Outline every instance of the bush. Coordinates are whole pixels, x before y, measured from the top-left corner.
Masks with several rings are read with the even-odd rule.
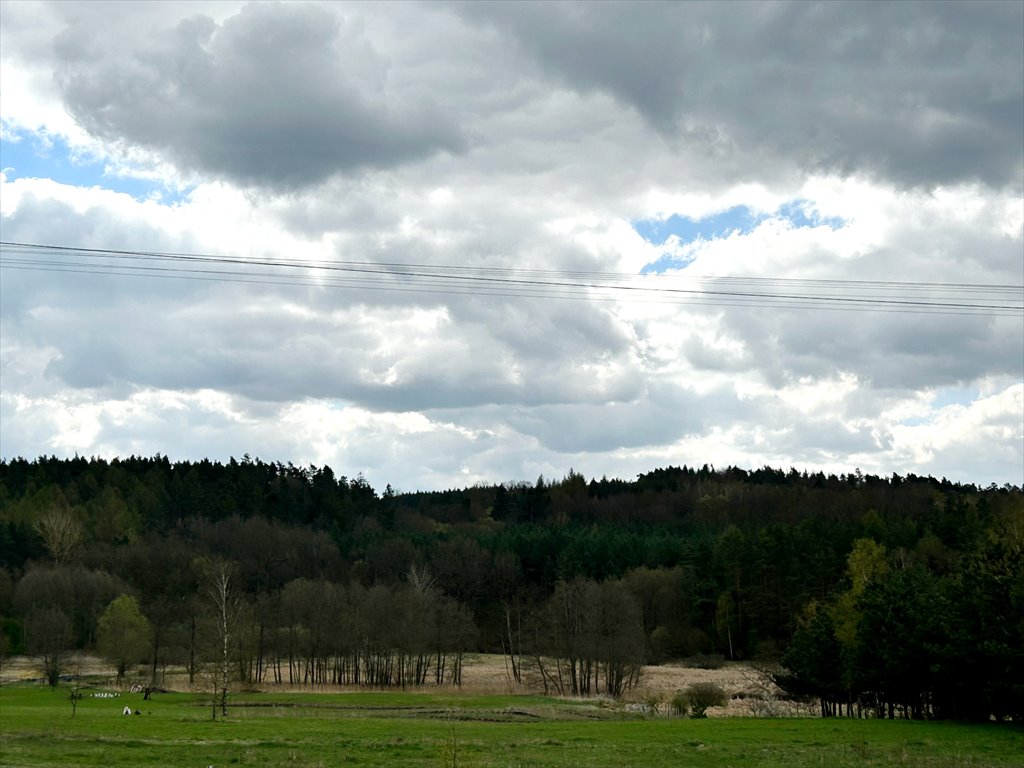
[[[661,706],[664,700],[663,694],[651,692],[644,697],[644,703],[648,710],[650,712],[656,715],[661,713]]]
[[[727,699],[726,692],[722,687],[714,683],[696,683],[688,686],[684,694],[689,704],[689,715],[694,718],[705,718],[708,707],[725,705]]]
[[[686,695],[683,691],[677,691],[670,702],[671,711],[677,716],[684,717],[687,715],[689,708],[689,701]]]

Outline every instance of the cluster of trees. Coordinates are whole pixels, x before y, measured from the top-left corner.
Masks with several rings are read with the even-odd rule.
[[[808,603],[782,660],[785,669],[777,681],[792,693],[818,697],[823,716],[872,714],[877,717],[899,717],[986,720],[990,718],[1024,720],[1024,516],[1018,512],[996,521],[972,550],[950,562],[948,557],[932,563],[925,559],[907,560],[902,553],[891,553],[872,539],[857,540],[849,556],[846,589],[837,590],[828,601]]]
[[[546,692],[551,687],[560,694],[584,695],[603,693],[617,697],[638,681],[644,656],[644,640],[637,602],[624,584],[616,579],[600,583],[582,579],[559,583],[535,619],[535,639],[533,647]],[[547,653],[551,660],[546,664],[541,653]]]
[[[463,605],[439,591],[430,575],[412,570],[406,582],[393,585],[378,584],[367,588],[357,583],[341,585],[325,580],[297,579],[250,610],[242,657],[244,679],[257,683],[267,681],[322,685],[367,685],[377,687],[435,684],[460,684],[463,652],[476,647],[476,629],[472,617]]]
[[[1021,639],[1020,608],[1021,558],[996,553],[1024,512],[1024,494],[1020,488],[966,485],[917,476],[825,475],[790,471],[667,467],[632,480],[588,480],[573,471],[561,479],[422,493],[377,492],[362,478],[337,477],[330,468],[303,468],[254,460],[174,463],[161,456],[119,460],[46,458],[0,462],[0,653],[44,652],[44,645],[100,649],[102,615],[121,595],[134,600],[145,623],[146,649],[134,655],[147,660],[154,680],[168,664],[184,665],[195,678],[210,674],[211,659],[232,668],[218,672],[253,682],[389,685],[457,683],[466,650],[505,652],[512,680],[535,674],[550,689],[567,693],[620,693],[634,682],[641,664],[700,654],[720,654],[728,658],[785,657],[790,689],[823,698],[823,713],[893,707],[915,715],[1006,713],[996,681],[975,696],[980,703],[953,711],[944,702],[953,694],[915,678],[920,700],[878,677],[885,669],[903,669],[897,649],[935,665],[966,657],[991,680],[1019,680],[1020,669],[1005,651]],[[932,640],[885,624],[907,578],[947,611],[930,623],[912,620],[913,629],[940,633],[956,628],[958,640],[925,657],[915,644]],[[225,566],[230,588],[218,605],[211,587],[211,563]],[[855,577],[851,560],[886,563],[886,577]],[[892,649],[864,638],[893,636]]]

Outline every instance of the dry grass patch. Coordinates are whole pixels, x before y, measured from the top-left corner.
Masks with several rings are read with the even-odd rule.
[[[712,683],[724,688],[729,699],[727,705],[708,710],[710,716],[731,716],[812,714],[789,703],[776,701],[778,712],[766,712],[757,705],[765,696],[776,697],[778,692],[767,686],[763,675],[752,665],[739,662],[726,662],[718,669],[697,668],[681,661],[644,668],[639,684],[624,696],[624,703],[637,711],[649,711],[653,714],[668,714],[673,696],[693,684]],[[544,686],[534,664],[525,666],[522,684],[516,684],[501,654],[468,654],[464,661],[462,686],[458,689],[427,686],[420,690],[427,693],[440,690],[457,692],[469,696],[513,694],[544,695]],[[66,673],[85,676],[95,684],[114,689],[116,673],[113,667],[99,657],[83,653],[75,653],[66,668]],[[42,677],[42,667],[36,659],[26,656],[7,658],[0,669],[0,685],[37,680]],[[359,687],[308,686],[264,682],[257,686],[259,690],[282,693],[321,692],[341,693],[366,691]],[[169,668],[161,677],[160,686],[169,690],[185,692],[190,690],[187,673],[181,668]],[[140,667],[126,676],[126,686],[148,681],[150,670]]]

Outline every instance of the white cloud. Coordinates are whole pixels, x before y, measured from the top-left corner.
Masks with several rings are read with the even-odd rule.
[[[745,277],[781,293],[809,284],[767,281],[822,279],[855,296],[859,280],[870,298],[929,298],[920,282],[954,284],[944,301],[968,301],[967,282],[1014,286],[1003,298],[1021,304],[1024,203],[1010,169],[1022,152],[1004,138],[1016,119],[997,110],[1014,99],[1013,88],[982,98],[959,87],[966,81],[992,83],[1024,55],[997,34],[972,61],[951,60],[945,91],[921,67],[923,52],[895,45],[886,65],[859,51],[800,52],[765,5],[744,25],[760,31],[757,53],[731,51],[727,12],[712,8],[580,9],[584,30],[558,8],[347,5],[138,4],[111,19],[111,5],[41,4],[5,17],[3,124],[66,137],[72,147],[92,147],[115,170],[149,175],[184,194],[169,202],[43,180],[2,179],[0,206],[5,240],[328,263],[397,263],[481,269],[494,279],[595,282],[642,269],[664,253],[636,234],[632,222],[678,214],[696,219],[743,206],[766,218],[747,233],[671,246],[694,263],[657,284],[692,288],[695,275]],[[279,285],[14,270],[5,265],[0,283],[0,453],[156,454],[179,458],[242,456],[320,465],[411,490],[581,472],[628,477],[663,464],[774,466],[944,475],[968,481],[1023,483],[1020,380],[1024,372],[1021,314],[1001,317],[827,310],[697,296],[551,299],[512,282],[460,293],[449,285],[394,291],[357,274],[319,271],[310,282]],[[729,88],[720,101],[652,78],[651,59],[670,72],[682,59],[657,45],[679,25],[678,14],[700,16],[681,57]],[[796,74],[824,60],[837,85],[823,102],[821,74],[806,88],[749,80],[764,59]],[[984,13],[971,29],[953,30],[944,10],[886,11],[900,25],[930,14],[953,45],[982,36],[995,21]],[[904,138],[878,142],[878,130],[905,116],[918,119],[919,147],[903,158]],[[796,200],[842,226],[796,226],[774,213]],[[749,144],[739,118],[744,94],[767,135]],[[877,95],[848,80],[841,63],[858,62]],[[798,147],[785,131],[815,125],[823,134]],[[885,114],[912,85],[922,102]],[[854,3],[831,13],[879,24]],[[962,403],[934,399],[940,389],[969,393]],[[965,139],[964,124],[977,126],[991,146]],[[115,57],[110,36],[135,41]],[[158,110],[139,111],[155,94],[166,100]],[[529,39],[548,13],[545,40]],[[546,38],[564,27],[561,53]],[[599,52],[612,65],[586,71]],[[259,105],[281,105],[271,121]],[[302,73],[301,85],[277,76]]]
[[[894,453],[909,466],[940,466],[950,478],[963,475],[976,476],[979,483],[1007,481],[1019,484],[1012,472],[1001,476],[990,469],[993,465],[1024,466],[1024,386],[1020,382],[1007,385],[966,405],[951,405],[931,411],[921,423],[893,425],[892,430],[895,441]]]

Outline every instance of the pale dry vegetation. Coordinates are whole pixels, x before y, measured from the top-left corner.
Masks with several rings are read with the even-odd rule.
[[[709,708],[708,716],[786,716],[815,714],[793,702],[780,699],[778,691],[760,668],[744,662],[728,662],[716,669],[699,668],[683,662],[672,662],[661,665],[644,667],[640,682],[621,699],[622,706],[651,715],[670,715],[672,697],[695,683],[714,683],[725,691],[728,701],[726,706]],[[542,681],[535,666],[525,668],[522,685],[514,682],[502,656],[495,654],[466,654],[462,685],[456,690],[468,696],[508,694],[538,695],[544,693]],[[82,676],[98,686],[116,689],[116,669],[102,658],[84,653],[75,653],[67,667],[67,673]],[[28,656],[6,658],[0,670],[0,685],[43,679],[43,669],[38,660]],[[259,690],[283,692],[332,692],[367,690],[353,687],[323,686],[303,686],[263,683]],[[189,691],[188,676],[183,668],[167,668],[158,685],[168,690]],[[141,667],[126,675],[124,687],[149,682],[149,669]],[[427,693],[437,689],[429,684],[421,689]]]

